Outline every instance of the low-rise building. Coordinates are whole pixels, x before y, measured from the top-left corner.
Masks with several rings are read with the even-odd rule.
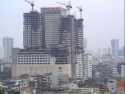
[[[30,50],[25,49],[27,50],[24,49],[23,50],[19,50],[21,51],[17,54],[16,61],[17,64],[48,64],[55,63],[55,57],[53,57],[46,51],[40,50],[28,49]]]
[[[121,94],[125,94],[125,80],[118,80],[117,83],[118,92],[116,93]]]
[[[116,94],[117,92],[117,80],[113,79],[109,79],[107,82],[107,86],[109,90],[111,93],[112,94]]]

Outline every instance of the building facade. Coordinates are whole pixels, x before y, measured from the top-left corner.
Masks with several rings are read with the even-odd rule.
[[[5,37],[4,39],[3,37],[3,48],[4,52],[3,61],[6,63],[12,63],[12,53],[13,43],[13,39],[9,37]]]
[[[84,75],[84,79],[92,78],[92,70],[93,58],[91,54],[90,53],[86,53],[85,55],[84,53],[84,69],[85,67]]]
[[[38,64],[16,64],[13,66],[12,67],[12,78],[17,78],[21,76],[21,75],[28,74],[30,76],[38,75],[39,74],[40,75],[48,73],[58,74],[60,70],[59,71],[60,67],[62,70],[62,74],[63,74],[69,78],[73,77],[72,76],[71,74],[72,74],[71,68],[71,64],[40,64],[36,63]]]
[[[82,54],[77,54],[76,61],[77,61],[76,66],[76,78],[82,80],[84,80],[82,79],[86,76],[84,75],[85,73],[84,69],[85,71],[83,64],[82,57],[83,59]]]
[[[13,48],[12,51],[12,60],[13,64],[18,63],[16,61],[18,54],[19,53],[21,49],[19,48]]]
[[[42,26],[43,28],[41,16],[39,12],[35,11],[32,11],[28,13],[24,13],[24,21],[23,25],[24,23],[23,32],[23,38],[24,42],[23,40],[24,47],[25,49],[30,48],[42,48],[44,46],[43,41],[43,37],[44,37],[43,33],[43,29]]]
[[[51,54],[50,54],[45,51],[41,50],[36,50],[30,49],[26,50],[28,49],[24,50],[25,49],[21,50],[20,51],[17,56],[16,59],[16,63],[21,64],[55,64],[55,57],[52,57]]]
[[[112,54],[114,56],[118,56],[119,48],[119,40],[117,39],[112,39],[111,42]]]
[[[58,44],[59,46],[60,33],[60,29],[59,31],[60,27],[59,29],[61,22],[61,17],[64,15],[66,15],[65,11],[66,13],[66,10],[65,9],[58,7],[49,7],[47,8],[41,8],[41,16],[43,20],[43,26],[44,32],[45,36],[44,34],[45,37],[44,38],[45,44],[47,48],[56,47]]]

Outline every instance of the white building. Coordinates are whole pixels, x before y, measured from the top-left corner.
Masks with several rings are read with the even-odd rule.
[[[77,61],[76,66],[76,78],[79,79],[84,79],[84,80],[88,78],[92,78],[92,66],[93,58],[91,54],[87,53],[86,54],[85,53],[83,57],[82,54],[78,54],[76,57],[76,63]],[[83,59],[82,60],[82,58],[83,58]]]
[[[82,54],[77,54],[76,59],[77,63],[76,64],[76,78],[78,79],[82,79],[84,76],[84,69],[83,62],[82,57],[83,59]]]
[[[84,69],[85,67],[84,72],[84,79],[91,78],[92,78],[92,66],[93,58],[91,54],[90,53],[86,53],[85,55],[84,53]]]
[[[3,58],[4,62],[8,63],[12,63],[12,53],[13,43],[13,39],[9,37],[5,37],[4,39],[3,37],[3,44],[4,54]]]
[[[31,49],[30,51],[25,50],[21,50],[18,54],[16,58],[16,63],[21,64],[54,64],[55,62],[55,57],[53,57],[49,54],[46,52],[44,52],[40,50],[35,50]]]

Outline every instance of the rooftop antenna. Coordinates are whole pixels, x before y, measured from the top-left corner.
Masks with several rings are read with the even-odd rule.
[[[57,3],[61,5],[64,5],[66,8],[68,13],[66,14],[70,15],[70,10],[72,9],[71,0],[69,0],[69,2],[68,3],[56,2]]]
[[[82,18],[83,14],[82,15],[83,10],[82,7],[77,7],[79,10],[80,14],[80,18]]]
[[[35,5],[33,1],[31,1],[26,0],[24,1],[31,5],[32,9],[33,12],[34,8]]]

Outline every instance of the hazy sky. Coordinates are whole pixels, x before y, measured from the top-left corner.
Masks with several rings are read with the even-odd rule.
[[[73,3],[74,8],[77,6],[82,6],[84,11],[83,15],[84,19],[84,29],[85,33],[88,43],[88,47],[89,49],[93,49],[104,48],[110,46],[110,40],[113,38],[120,39],[120,43],[123,44],[124,32],[124,28],[123,30],[124,25],[123,21],[124,17],[123,13],[123,4],[124,0],[72,0],[72,5]],[[0,45],[2,45],[2,38],[6,36],[10,36],[10,37],[14,38],[15,46],[18,47],[22,47],[23,43],[23,14],[24,12],[28,12],[31,8],[24,0],[1,0],[0,11],[0,34]],[[40,7],[49,6],[59,6],[64,7],[61,5],[55,3],[60,1],[62,2],[67,0],[34,0],[36,5],[35,8],[36,9],[40,10]],[[74,9],[74,12],[72,13],[79,13],[75,12],[76,11],[78,11]]]

